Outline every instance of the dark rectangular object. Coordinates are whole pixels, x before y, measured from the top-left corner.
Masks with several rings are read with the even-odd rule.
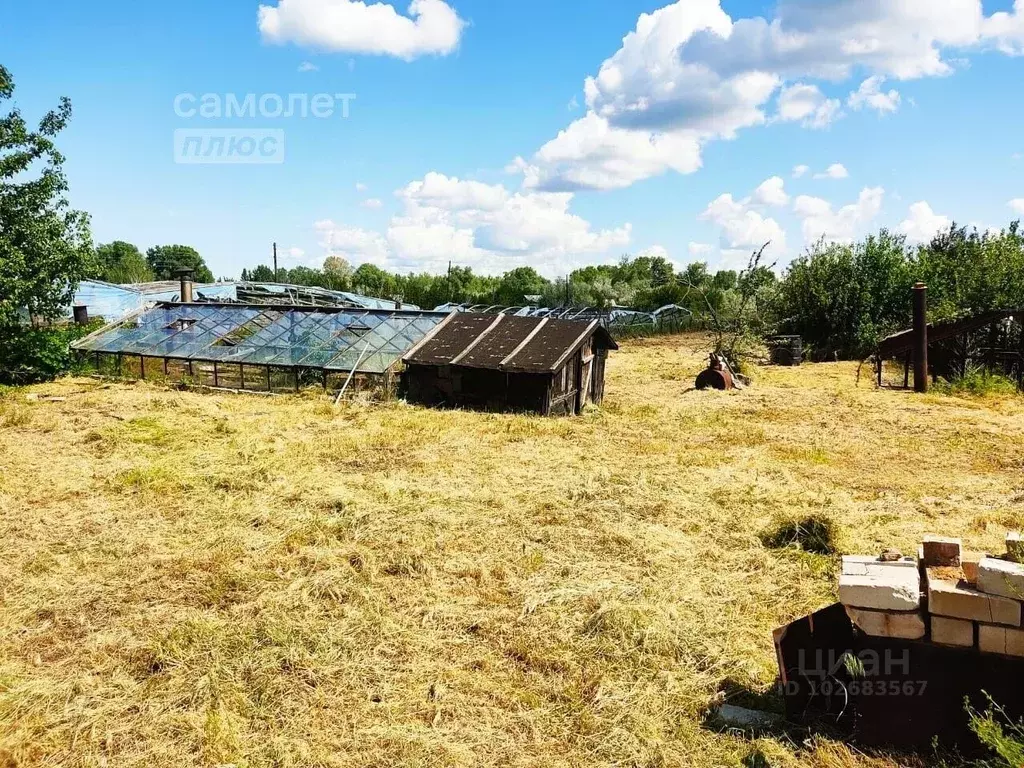
[[[836,729],[852,741],[867,746],[928,750],[936,738],[943,747],[954,748],[971,757],[985,752],[970,728],[965,699],[977,709],[987,708],[987,693],[1015,720],[1024,716],[1024,659],[982,653],[975,649],[950,648],[925,641],[907,641],[867,636],[854,628],[841,604],[836,604],[775,631],[775,640],[787,718],[794,723]]]

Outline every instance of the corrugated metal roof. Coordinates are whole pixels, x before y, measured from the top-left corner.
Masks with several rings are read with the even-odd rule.
[[[581,322],[542,318],[460,313],[451,316],[418,346],[413,348],[403,359],[407,364],[430,365],[452,365],[517,372],[551,372],[560,368],[566,358],[575,351],[590,337],[596,335],[601,345],[609,350],[618,348],[606,330],[595,321]]]

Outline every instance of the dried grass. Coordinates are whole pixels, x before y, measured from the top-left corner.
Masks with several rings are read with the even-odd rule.
[[[721,690],[763,692],[775,679],[771,629],[834,599],[834,558],[799,547],[768,548],[761,539],[782,521],[829,520],[847,550],[912,549],[927,530],[963,536],[970,549],[995,549],[1023,511],[1024,407],[1019,399],[959,400],[855,387],[853,365],[759,370],[757,387],[740,393],[684,393],[702,363],[694,338],[676,337],[630,343],[611,359],[606,406],[574,420],[432,411],[397,404],[347,404],[336,410],[321,396],[262,398],[169,391],[151,386],[72,380],[31,388],[33,393],[67,395],[67,402],[26,401],[24,389],[0,394],[0,765],[91,766],[721,766],[895,766],[896,760],[863,756],[830,741],[747,740],[705,727],[704,714]]]

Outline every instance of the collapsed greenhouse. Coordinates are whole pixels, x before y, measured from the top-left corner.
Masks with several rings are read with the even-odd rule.
[[[151,309],[138,311],[72,344],[73,352],[102,375],[130,378],[174,380],[218,388],[271,392],[295,391],[312,385],[340,391],[350,379],[392,385],[395,369],[402,357],[449,315],[443,312],[322,307],[161,302]]]

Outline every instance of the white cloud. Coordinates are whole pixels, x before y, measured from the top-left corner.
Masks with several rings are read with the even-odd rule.
[[[640,180],[659,175],[671,169],[681,173],[691,173],[701,166],[700,145],[696,136],[685,132],[663,133],[617,128],[592,111],[576,121],[540,149],[531,163],[518,159],[515,165],[525,174],[525,187],[554,191],[572,191],[580,189],[611,189],[627,187]]]
[[[823,199],[804,195],[796,197],[793,207],[794,212],[801,220],[802,232],[805,243],[812,243],[823,237],[828,242],[848,242],[853,240],[880,212],[884,195],[883,187],[863,188],[856,202],[835,210],[831,203]]]
[[[983,35],[993,41],[998,50],[1008,55],[1017,56],[1024,55],[1024,0],[1015,0],[1013,13],[1005,12],[994,13],[990,18],[986,19],[983,25]]]
[[[369,188],[367,184],[358,181],[355,185],[355,190],[358,192],[366,192]]]
[[[794,167],[792,172],[792,176],[795,180],[801,178],[807,174],[810,170],[809,166],[801,164]]]
[[[947,229],[951,226],[952,222],[948,217],[936,214],[925,200],[911,204],[909,211],[909,217],[899,225],[899,230],[907,236],[908,241],[915,243],[930,241],[939,231]]]
[[[287,255],[294,259],[301,259],[305,255],[305,251],[303,249],[296,247],[292,247],[286,250]]]
[[[783,87],[779,95],[777,119],[785,122],[800,121],[805,128],[823,129],[842,116],[840,100],[826,98],[817,86],[798,83],[791,86]]]
[[[620,46],[583,85],[588,114],[570,125],[531,158],[520,162],[528,183],[541,189],[619,188],[670,170],[690,174],[700,168],[702,147],[710,141],[734,138],[740,130],[767,123],[767,106],[778,95],[776,119],[795,120],[811,128],[822,128],[840,116],[840,100],[826,98],[816,81],[841,83],[866,70],[869,77],[851,97],[852,104],[890,112],[897,105],[898,91],[881,92],[884,79],[904,80],[950,75],[959,61],[951,54],[991,44],[1008,53],[1024,53],[1024,0],[1017,0],[1014,13],[985,16],[980,0],[872,0],[778,0],[773,18],[731,18],[716,0],[681,0],[641,15]]]
[[[697,242],[689,242],[688,247],[688,252],[691,257],[697,257],[706,256],[712,253],[714,247],[710,244]]]
[[[1012,200],[1008,202],[1008,206],[1017,214],[1024,215],[1024,198],[1018,198]]]
[[[898,110],[901,100],[901,95],[897,90],[891,89],[885,93],[881,92],[881,87],[884,82],[884,77],[876,75],[868,78],[862,82],[857,91],[850,93],[846,105],[855,110],[860,110],[866,107],[873,109],[881,113],[892,113]]]
[[[573,95],[567,105],[568,111],[577,111],[580,106],[577,96]]]
[[[298,72],[303,73],[310,72],[314,72],[319,70],[318,66],[310,62],[306,61],[301,63],[298,68]]]
[[[724,193],[711,202],[699,218],[713,223],[721,229],[720,245],[722,249],[740,250],[758,248],[771,240],[770,252],[776,253],[786,250],[786,235],[781,226],[773,218],[767,218],[749,207],[748,200],[735,201],[730,193]]]
[[[669,252],[663,245],[656,244],[640,251],[636,256],[640,257],[669,259]]]
[[[492,185],[433,172],[395,192],[404,209],[391,219],[384,234],[325,221],[316,224],[326,251],[357,261],[369,261],[392,269],[439,270],[445,268],[449,259],[483,272],[500,272],[529,263],[554,276],[595,257],[618,253],[630,243],[631,227],[628,223],[614,229],[594,230],[587,221],[569,211],[574,195],[569,192],[511,192],[502,185]]]
[[[824,172],[820,173],[814,174],[814,179],[823,179],[840,180],[848,178],[849,174],[846,168],[840,163],[834,163],[827,168]]]
[[[371,198],[364,200],[361,204],[361,206],[368,209],[380,209],[383,205],[382,201],[378,198]]]
[[[451,6],[442,0],[411,0],[406,17],[402,15],[391,5],[383,2],[367,3],[360,0],[277,0],[277,5],[260,5],[258,11],[258,26],[264,40],[273,43],[293,43],[330,51],[391,56],[408,60],[427,54],[447,55],[457,48],[465,23]]]
[[[770,206],[783,206],[787,205],[789,201],[789,197],[784,188],[784,181],[780,176],[775,176],[768,179],[759,185],[752,195],[751,200],[754,204]]]

